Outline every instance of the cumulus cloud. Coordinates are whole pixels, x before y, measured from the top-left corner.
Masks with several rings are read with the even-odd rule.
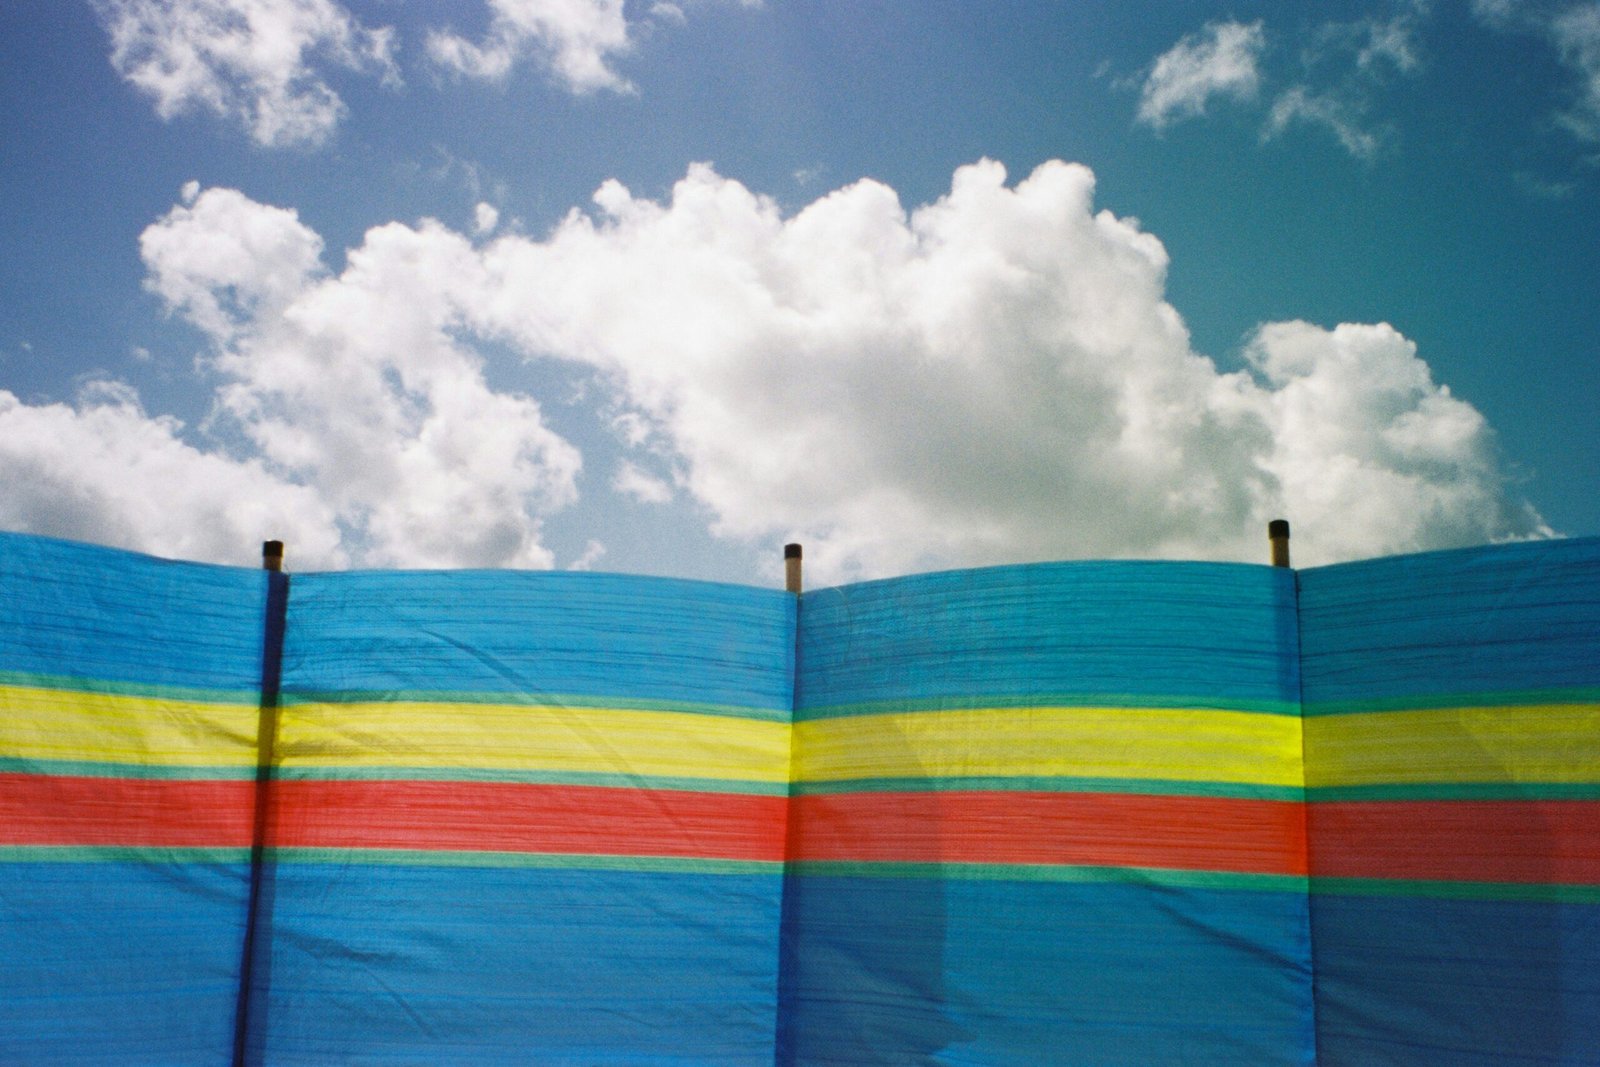
[[[1257,65],[1265,40],[1261,21],[1250,23],[1229,22],[1208,24],[1200,33],[1187,35],[1155,61],[1142,86],[1137,119],[1159,129],[1174,121],[1203,114],[1209,100],[1216,95],[1245,101],[1256,96],[1260,81]]]
[[[231,189],[210,189],[175,209],[144,233],[142,247],[151,289],[209,337],[216,348],[211,368],[219,377],[215,423],[238,431],[291,480],[314,489],[334,512],[366,562],[385,565],[550,566],[554,560],[539,539],[542,516],[575,500],[578,451],[546,427],[533,398],[489,389],[479,356],[456,337],[462,300],[483,290],[483,271],[469,239],[430,221],[414,227],[394,223],[373,229],[336,277],[321,268],[321,239],[287,210],[260,204]]]
[[[95,0],[112,43],[111,62],[119,74],[152,99],[163,120],[200,110],[240,123],[257,143],[266,146],[316,144],[326,139],[345,112],[344,104],[319,71],[321,63],[358,71],[374,71],[391,81],[399,78],[392,56],[393,30],[365,28],[334,0]]]
[[[443,67],[471,78],[502,79],[521,58],[532,56],[542,62],[575,93],[605,89],[628,92],[632,86],[611,68],[609,60],[627,53],[631,47],[623,0],[488,0],[492,18],[485,40],[476,43],[456,34],[437,30],[428,35],[427,48],[432,59]]]
[[[486,202],[480,202],[475,206],[474,215],[474,232],[481,237],[487,235],[497,228],[500,218],[499,211],[492,205]]]
[[[477,42],[445,29],[430,32],[426,46],[430,58],[440,67],[462,76],[492,80],[504,79],[519,62],[530,59],[549,70],[561,84],[577,94],[603,90],[632,93],[634,87],[612,67],[613,61],[630,53],[634,46],[634,23],[627,18],[624,0],[488,0],[491,20],[484,37]],[[659,23],[681,24],[687,20],[683,4],[657,3],[651,6],[647,17]],[[738,0],[745,7],[759,6],[760,0]]]
[[[0,528],[119,545],[166,556],[247,564],[258,562],[260,541],[272,536],[289,540],[299,565],[337,567],[347,563],[332,512],[313,490],[284,481],[259,462],[200,451],[180,439],[181,424],[168,417],[148,417],[127,385],[100,381],[87,386],[74,404],[29,405],[0,389],[0,468],[6,472],[6,492],[0,495]]]
[[[1084,167],[1049,162],[1012,188],[997,162],[961,168],[947,197],[908,213],[890,188],[869,180],[835,191],[786,219],[774,202],[697,165],[662,204],[637,198],[613,181],[597,192],[598,217],[573,213],[547,239],[505,238],[484,250],[480,322],[529,355],[580,361],[599,368],[635,417],[633,438],[674,453],[679,483],[712,513],[717,534],[740,539],[802,539],[822,579],[1011,560],[1125,555],[1257,559],[1265,520],[1282,515],[1301,522],[1302,563],[1540,534],[1539,517],[1509,493],[1489,429],[1475,409],[1436,384],[1409,342],[1388,326],[1267,325],[1255,336],[1248,372],[1226,373],[1192,350],[1181,317],[1163,298],[1167,255],[1157,238],[1093,205],[1093,176]]]
[[[1051,161],[1012,186],[998,162],[961,167],[947,196],[908,212],[891,188],[867,179],[829,193],[793,215],[706,165],[693,166],[663,203],[637,197],[613,181],[541,239],[514,233],[486,242],[430,222],[374,228],[336,274],[325,265],[321,240],[292,213],[226,189],[194,190],[143,236],[150,289],[209,338],[215,394],[210,452],[184,442],[175,421],[145,415],[129,393],[105,389],[72,405],[29,406],[0,395],[0,461],[19,487],[2,506],[7,524],[209,559],[229,554],[284,515],[320,559],[380,565],[552,565],[541,522],[575,499],[579,454],[546,426],[532,397],[491,390],[482,371],[488,353],[562,362],[593,382],[597,426],[611,426],[622,451],[609,491],[651,504],[685,497],[709,517],[714,535],[745,542],[803,541],[819,581],[1032,559],[1130,556],[1259,560],[1266,520],[1293,519],[1301,565],[1549,533],[1511,489],[1484,417],[1435,380],[1409,340],[1387,325],[1264,324],[1245,349],[1246,369],[1225,373],[1193,348],[1180,314],[1165,300],[1166,251],[1156,237],[1094,205],[1094,176],[1084,167]],[[572,565],[598,559],[599,543]]]

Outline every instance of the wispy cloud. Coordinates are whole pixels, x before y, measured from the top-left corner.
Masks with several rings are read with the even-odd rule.
[[[1562,123],[1575,135],[1586,141],[1600,141],[1600,4],[1587,4],[1566,10],[1552,21],[1550,30],[1562,61],[1576,77],[1575,99],[1571,107],[1561,114]]]
[[[321,143],[332,133],[346,110],[344,103],[324,79],[320,65],[372,72],[397,83],[392,28],[366,29],[334,0],[98,0],[96,5],[112,42],[111,62],[120,75],[153,100],[158,114],[165,119],[200,110],[239,123],[256,143],[272,147]]]
[[[1156,59],[1142,85],[1137,119],[1159,130],[1177,120],[1202,115],[1213,96],[1245,100],[1254,99],[1260,83],[1257,62],[1266,42],[1261,21],[1251,23],[1227,22],[1208,24],[1200,33],[1188,35]]]
[[[1298,52],[1300,69],[1289,74],[1280,69],[1275,80],[1264,69],[1266,33],[1263,23],[1209,23],[1200,33],[1188,35],[1156,59],[1142,85],[1137,120],[1158,130],[1175,121],[1203,116],[1210,99],[1221,96],[1246,105],[1259,101],[1272,80],[1288,86],[1272,91],[1262,129],[1262,140],[1272,140],[1298,124],[1330,131],[1353,157],[1370,161],[1378,152],[1391,132],[1382,124],[1374,125],[1369,119],[1377,93],[1395,77],[1416,75],[1423,65],[1416,29],[1428,10],[1425,4],[1415,3],[1389,18],[1324,23],[1304,35]]]
[[[1300,123],[1323,127],[1330,131],[1350,154],[1358,159],[1371,160],[1377,153],[1380,143],[1376,135],[1362,128],[1356,116],[1352,114],[1352,105],[1337,95],[1314,95],[1303,86],[1295,86],[1279,95],[1274,101],[1262,133],[1264,140],[1278,136],[1291,126]]]

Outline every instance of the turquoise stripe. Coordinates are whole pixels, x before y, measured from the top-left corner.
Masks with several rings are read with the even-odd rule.
[[[168,684],[157,684],[22,671],[0,671],[0,686],[10,686],[129,697],[161,699],[190,702],[257,706],[261,700],[258,688],[238,689],[202,688]]]
[[[1004,791],[1054,793],[1096,793],[1239,798],[1296,802],[1304,800],[1304,791],[1300,787],[1220,782],[1202,782],[1147,779],[1077,777],[974,777],[878,778],[835,781],[801,781],[793,784],[792,795],[825,795],[880,792],[947,792]]]
[[[1314,877],[1310,881],[1310,889],[1314,894],[1325,895],[1537,902],[1557,904],[1600,904],[1600,885],[1447,881]]]
[[[1307,799],[1311,802],[1433,800],[1600,800],[1600,782],[1560,783],[1483,782],[1479,783],[1435,783],[1313,787],[1307,789]]]
[[[593,694],[427,690],[311,690],[302,688],[281,693],[280,705],[385,703],[463,704],[674,712],[772,722],[787,722],[791,719],[788,710],[755,706],[729,705]]]
[[[789,794],[786,783],[730,779],[549,771],[464,768],[358,767],[309,768],[277,765],[271,777],[284,781],[390,781],[493,782],[585,786],[753,795],[783,796]],[[44,776],[176,780],[253,780],[257,776],[257,766],[208,766],[158,765],[0,757],[0,772]]]
[[[719,793],[729,794],[783,796],[788,794],[787,783],[732,779],[527,770],[463,768],[347,767],[311,768],[278,766],[275,770],[275,778],[286,781],[407,781],[476,782],[564,785]]]
[[[1304,716],[1311,717],[1452,708],[1484,708],[1547,705],[1583,705],[1600,704],[1600,687],[1563,687],[1559,688],[1410,695],[1358,700],[1308,701],[1304,707]]]
[[[1168,888],[1261,891],[1306,894],[1308,880],[1305,876],[1132,867],[1026,864],[936,863],[812,860],[790,862],[789,873],[800,876],[934,880],[1043,882],[1087,884],[1143,885]]]
[[[244,865],[250,862],[251,848],[119,846],[0,845],[0,863],[136,863],[150,865]]]
[[[254,764],[229,766],[130,764],[129,763],[39,759],[20,757],[0,757],[0,773],[27,774],[43,776],[181,780],[253,780],[258,773]]]
[[[269,861],[282,864],[351,864],[454,868],[547,869],[733,875],[782,875],[785,867],[781,861],[748,861],[676,857],[522,853],[516,852],[377,849],[269,848],[263,851]]]
[[[1056,692],[1001,695],[992,696],[965,694],[865,702],[827,706],[808,706],[795,709],[795,721],[928,711],[1065,707],[1097,707],[1237,711],[1295,717],[1300,714],[1297,702],[1277,700],[1119,693]]]

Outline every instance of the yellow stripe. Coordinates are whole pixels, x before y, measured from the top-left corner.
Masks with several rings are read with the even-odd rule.
[[[1053,707],[987,709],[889,714],[812,720],[795,725],[795,775],[797,781],[835,781],[874,778],[958,777],[1097,777],[1245,783],[1297,787],[1302,785],[1300,719],[1289,716],[1213,710],[1133,708]]]
[[[556,771],[630,775],[710,778],[783,783],[788,777],[789,727],[786,723],[680,712],[512,705],[394,702],[386,703],[306,703],[282,708],[277,745],[278,764],[287,768],[385,767]]]
[[[15,758],[157,765],[254,766],[258,708],[248,705],[211,703],[17,686],[0,686],[0,758]]]
[[[1309,784],[1316,787],[1353,785],[1502,782],[1534,784],[1600,782],[1600,705],[1541,705],[1415,710],[1307,717],[1305,721]]]

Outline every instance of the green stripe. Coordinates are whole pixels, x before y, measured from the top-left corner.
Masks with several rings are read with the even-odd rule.
[[[286,767],[281,764],[273,768],[273,778],[285,781],[423,781],[494,782],[585,786],[753,795],[786,796],[789,790],[785,782],[533,770],[529,771],[463,768],[351,767],[317,768]],[[172,780],[254,780],[257,775],[257,766],[176,766],[0,757],[0,772],[54,776]]]
[[[378,703],[466,704],[537,707],[590,708],[608,710],[674,712],[763,721],[790,722],[789,709],[701,703],[590,694],[420,690],[327,690],[285,689],[280,698],[280,705],[287,706],[309,704]]]
[[[96,863],[129,862],[151,865],[170,864],[249,865],[251,848],[113,846],[0,845],[0,862],[42,863],[47,862],[72,863]]]
[[[1309,787],[1306,791],[1309,802],[1437,800],[1441,801],[1464,800],[1600,800],[1600,782],[1560,783],[1481,782],[1476,783],[1375,784],[1371,785]]]
[[[253,780],[258,773],[255,764],[222,766],[137,764],[70,760],[53,760],[17,757],[0,757],[0,773],[32,774],[46,776],[182,780]]]
[[[1552,704],[1556,705],[1569,704],[1575,705],[1600,704],[1600,687],[1571,687],[1567,688],[1458,693],[1424,694],[1341,701],[1306,702],[1303,715],[1310,717],[1459,708],[1489,708],[1508,706]]]
[[[327,863],[345,865],[356,863],[402,866],[626,871],[729,875],[782,875],[784,865],[779,861],[749,861],[683,857],[629,856],[573,854],[545,854],[487,851],[452,851],[377,849],[269,848],[264,853],[273,862],[288,864]]]
[[[832,781],[798,781],[792,787],[792,795],[825,795],[878,792],[934,792],[1003,791],[1058,793],[1096,793],[1239,798],[1298,802],[1303,800],[1303,790],[1296,786],[1277,786],[1248,783],[1224,783],[1150,779],[1076,777],[975,777],[876,778]]]
[[[514,783],[585,786],[756,795],[785,796],[789,790],[785,782],[581,772],[463,768],[354,767],[312,768],[279,766],[274,770],[278,780],[357,781],[421,781]]]
[[[794,717],[797,722],[834,718],[928,711],[1064,707],[1100,707],[1235,711],[1298,717],[1301,706],[1295,701],[1231,698],[1217,695],[1191,696],[1085,692],[1069,693],[992,695],[962,694],[925,698],[901,699],[797,708]]]
[[[259,706],[260,693],[258,688],[236,689],[205,688],[163,684],[153,684],[14,671],[0,671],[0,685],[108,695],[234,705]]]
[[[407,866],[525,869],[556,869],[655,872],[713,875],[782,875],[784,865],[778,861],[749,861],[668,857],[374,849],[270,848],[263,851],[269,861],[284,864],[369,864]],[[182,864],[248,865],[252,849],[242,848],[114,846],[58,846],[0,845],[0,863],[103,863],[130,862],[151,865]]]
[[[1092,884],[1145,885],[1154,887],[1306,893],[1308,880],[1304,876],[1128,867],[1021,864],[937,863],[845,861],[811,861],[792,861],[788,871],[799,876],[986,881],[1008,881]]]
[[[1474,900],[1488,900],[1574,904],[1600,904],[1600,885],[1482,882],[1314,877],[1310,881],[1311,891],[1315,894]]]

